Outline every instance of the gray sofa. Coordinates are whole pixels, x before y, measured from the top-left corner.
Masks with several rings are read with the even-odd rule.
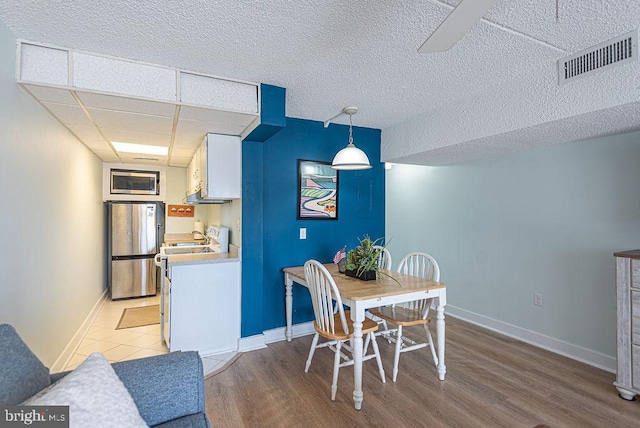
[[[141,416],[149,426],[162,427],[210,427],[205,411],[204,383],[202,363],[197,351],[173,353],[111,364],[114,370],[131,395]],[[50,375],[49,371],[31,351],[18,335],[13,327],[7,324],[0,324],[0,405],[18,405],[70,372],[59,373]]]

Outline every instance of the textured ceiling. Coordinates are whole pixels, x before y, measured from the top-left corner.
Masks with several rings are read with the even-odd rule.
[[[576,126],[569,118],[637,101],[636,94],[624,95],[630,89],[607,83],[604,87],[621,93],[610,98],[609,94],[578,110],[559,105],[559,112],[548,112],[547,100],[563,93],[548,89],[557,82],[553,70],[557,59],[640,27],[640,2],[633,0],[499,0],[482,21],[448,52],[433,54],[417,54],[418,47],[457,4],[457,0],[400,2],[396,0],[357,1],[337,0],[202,1],[198,0],[132,2],[128,0],[1,0],[0,18],[18,38],[236,79],[277,85],[287,88],[287,116],[326,121],[348,104],[360,108],[354,124],[383,129],[383,159],[430,164],[427,152],[455,144],[461,150],[438,163],[463,160],[470,142],[491,139],[493,134],[508,143],[507,133],[518,131],[517,140],[527,139],[522,130],[532,129],[531,139],[539,135],[532,128],[552,121],[557,128]],[[545,102],[527,111],[527,115],[510,116],[515,109],[498,109],[483,126],[465,127],[462,138],[456,130],[474,117],[483,117],[482,105],[503,105],[509,97],[517,99],[520,93],[533,94],[541,86]],[[480,156],[506,151],[487,142]],[[619,129],[637,129],[640,123],[623,123]],[[435,124],[443,128],[435,134],[428,132]],[[631,64],[632,74],[632,85],[638,68]],[[599,114],[593,120],[606,120],[607,115]],[[571,134],[565,128],[558,135]],[[406,125],[410,132],[398,131]],[[475,146],[472,157],[479,157]],[[629,122],[638,118],[627,115]]]

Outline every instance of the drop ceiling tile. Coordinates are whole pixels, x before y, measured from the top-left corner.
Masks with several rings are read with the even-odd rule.
[[[193,156],[189,157],[183,157],[171,156],[171,158],[169,162],[169,166],[178,167],[188,167],[189,164]]]
[[[110,145],[106,142],[103,140],[92,140],[88,139],[90,140],[82,140],[83,143],[89,148],[94,151],[98,150],[107,151],[112,151]]]
[[[129,163],[145,164],[158,165],[167,165],[168,161],[168,156],[147,155],[143,154],[125,153],[119,153],[119,156],[122,162]]]
[[[105,140],[102,136],[98,131],[93,125],[89,123],[90,124],[67,124],[66,126],[79,138],[83,141],[94,140]]]
[[[98,126],[102,129],[120,129],[128,131],[145,132],[169,135],[171,134],[173,125],[173,118],[153,115],[139,114],[127,112],[120,112],[112,110],[90,108],[92,109],[87,109]]]
[[[43,102],[42,104],[62,123],[66,125],[79,125],[92,126],[91,122],[84,112],[79,106],[75,106],[48,102]]]
[[[93,153],[95,153],[102,161],[107,162],[121,162],[120,158],[112,151],[110,150],[102,150],[92,149]]]
[[[174,145],[175,147],[192,148],[196,147],[203,141],[206,134],[209,133],[214,133],[230,135],[239,135],[247,127],[228,123],[220,123],[204,122],[192,120],[186,120],[182,119],[178,121]]]
[[[49,102],[77,106],[77,102],[69,90],[58,88],[26,84],[24,85],[37,100],[41,102]]]
[[[106,128],[102,131],[110,141],[124,142],[138,144],[158,145],[168,147],[171,141],[171,136],[147,132],[140,132],[133,130],[127,130],[120,128],[109,129],[111,128]]]
[[[190,149],[194,150],[201,145],[205,136],[200,134],[186,135],[182,134],[179,138],[177,134],[174,143],[174,148]]]
[[[257,116],[257,115],[239,113],[188,106],[182,106],[180,112],[180,119],[195,120],[206,122],[233,123],[232,124],[248,126]]]
[[[77,91],[77,95],[86,107],[91,109],[95,108],[128,112],[168,117],[173,118],[176,108],[175,104],[130,98],[122,96],[116,96],[86,92]]]
[[[195,149],[178,148],[174,147],[171,154],[172,160],[174,157],[185,158],[192,158],[195,153]]]

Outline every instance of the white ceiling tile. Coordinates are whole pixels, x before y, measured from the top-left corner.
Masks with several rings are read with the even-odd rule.
[[[77,106],[47,102],[43,102],[42,104],[61,122],[67,125],[77,125],[92,126],[92,123],[81,108]]]
[[[178,147],[191,148],[197,147],[204,139],[207,133],[214,133],[230,135],[239,135],[247,126],[237,125],[230,123],[214,123],[180,119],[177,124],[176,135],[174,146]]]
[[[175,147],[172,149],[171,158],[175,157],[192,158],[195,153],[195,149],[189,149],[183,148]]]
[[[244,125],[245,129],[258,115],[255,115],[239,113],[234,113],[225,111],[208,109],[189,106],[182,106],[180,110],[180,119],[194,120],[206,122],[231,123],[237,125]]]
[[[41,102],[49,102],[77,106],[77,102],[69,90],[59,88],[25,84],[24,86],[30,91],[33,96]]]
[[[123,130],[122,128],[114,129],[104,128],[103,132],[110,141],[124,142],[136,144],[158,145],[168,147],[171,141],[171,135],[162,135],[153,133],[128,130]]]
[[[105,140],[102,136],[98,131],[93,124],[69,124],[67,125],[70,130],[83,141],[88,140]]]
[[[168,161],[168,156],[147,155],[143,154],[123,153],[119,153],[118,155],[122,162],[131,163],[147,164],[156,165],[167,165]]]
[[[217,108],[254,113],[258,113],[257,99],[258,101],[256,85],[237,82],[188,73],[181,73],[181,77],[180,81],[181,87],[181,101],[186,103],[203,105]]]
[[[82,142],[89,148],[94,151],[112,151],[109,144],[103,140],[91,140],[83,139]]]
[[[73,86],[80,88],[146,98],[158,99],[176,102],[176,87],[177,75],[176,71],[155,65],[143,64],[131,61],[76,52],[72,57],[74,70],[73,81]]]
[[[138,132],[144,132],[167,135],[171,135],[173,124],[173,119],[169,117],[140,114],[120,112],[112,110],[96,109],[87,109],[98,126],[102,129],[120,129],[135,130]]]
[[[68,79],[69,68],[68,65],[68,52],[64,50],[34,45],[24,43],[22,46],[20,57],[20,76],[21,80],[64,86],[69,84]]]
[[[90,149],[100,158],[104,161],[107,162],[119,162],[121,161],[119,157],[112,151],[111,150],[97,149],[92,149],[94,148]]]
[[[176,108],[175,104],[151,101],[126,97],[77,91],[77,95],[85,106],[90,109],[95,108],[129,112],[152,115],[169,117],[173,118]]]
[[[192,157],[176,157],[172,156],[169,162],[169,166],[178,167],[188,167],[188,166],[191,161]]]

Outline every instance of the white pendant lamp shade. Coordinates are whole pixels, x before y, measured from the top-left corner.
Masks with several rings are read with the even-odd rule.
[[[339,151],[335,156],[332,163],[332,168],[338,170],[359,170],[372,168],[372,167],[366,154],[360,149],[356,147],[353,143],[352,116],[354,114],[358,111],[356,107],[345,107],[342,112],[349,115],[350,124],[349,125],[349,138],[347,147]]]
[[[366,154],[361,150],[351,143],[338,152],[335,156],[332,163],[332,168],[339,170],[353,170],[368,169],[372,167]]]

